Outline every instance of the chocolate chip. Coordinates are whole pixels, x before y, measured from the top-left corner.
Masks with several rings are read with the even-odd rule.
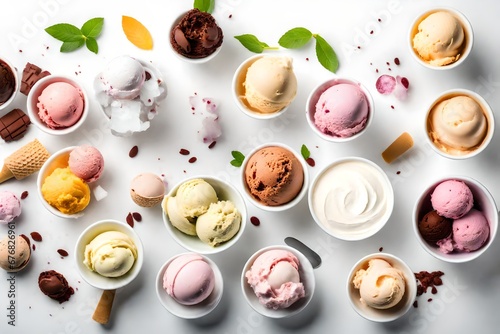
[[[189,155],[190,153],[190,151],[186,149],[182,148],[181,148],[179,152],[181,155]]]
[[[210,149],[211,149],[216,145],[216,141],[211,142],[208,147]]]
[[[312,158],[310,157],[306,159],[307,164],[312,167],[316,166],[315,165],[315,160]]]
[[[133,146],[129,152],[129,157],[132,158],[136,157],[138,153],[139,150],[137,145],[135,146]]]
[[[134,227],[134,221],[132,213],[129,212],[126,218],[126,221],[129,226]]]
[[[210,48],[217,44],[219,35],[218,28],[216,27],[208,27],[205,32],[204,36],[202,38],[202,46],[205,48]]]
[[[42,237],[40,233],[36,232],[31,232],[30,234],[33,240],[39,242],[43,241],[42,240]]]
[[[141,222],[142,221],[142,217],[140,213],[138,212],[133,212],[132,215],[134,220],[138,222]]]
[[[57,252],[63,257],[65,257],[69,255],[67,251],[63,249],[58,249]]]
[[[22,200],[27,198],[29,194],[29,192],[27,191],[23,191],[20,198],[22,199]]]
[[[258,226],[260,225],[260,221],[259,218],[258,218],[254,216],[252,216],[251,218],[250,216],[250,221],[254,226]]]
[[[174,31],[174,39],[177,44],[187,53],[190,53],[191,51],[191,46],[189,42],[186,38],[182,30],[178,28],[177,27]]]
[[[193,163],[197,161],[197,158],[195,157],[191,157],[188,161],[189,163]]]

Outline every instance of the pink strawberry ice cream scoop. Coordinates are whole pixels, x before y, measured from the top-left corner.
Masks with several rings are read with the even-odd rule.
[[[370,110],[367,98],[358,85],[347,83],[342,83],[332,86],[322,93],[316,105],[316,110],[314,116],[314,124],[323,133],[331,136],[345,138],[353,136],[363,130],[366,126]]]
[[[96,148],[92,146],[88,145],[84,145],[76,147],[72,150],[69,156],[69,167],[72,173],[79,177],[85,181],[90,183],[95,181],[100,178],[104,168],[104,159],[100,151]]]
[[[169,295],[179,303],[185,305],[193,305],[198,304],[205,300],[213,291],[215,284],[215,275],[211,266],[200,255],[194,254],[184,254],[174,259],[168,266],[163,277],[163,287]]]
[[[46,126],[52,129],[60,129],[70,127],[77,123],[83,114],[84,104],[83,92],[78,88],[67,82],[54,82],[46,87],[38,98],[37,108],[39,109],[38,114],[42,122],[44,122]]]
[[[255,294],[259,299],[260,303],[271,309],[280,309],[287,308],[301,298],[305,296],[305,291],[304,286],[300,279],[299,268],[300,263],[297,257],[288,251],[284,250],[269,250],[257,257],[250,269],[245,274],[248,283],[253,289]]]
[[[13,193],[9,191],[0,191],[0,224],[8,224],[10,223],[21,214],[21,204],[19,198]]]
[[[461,217],[470,211],[473,205],[473,195],[470,189],[463,181],[457,180],[448,180],[442,182],[436,187],[431,195],[431,201],[432,207],[436,210],[439,215],[447,218],[456,219]]]
[[[479,249],[487,242],[490,233],[489,224],[486,218],[482,212],[472,208],[467,214],[460,218],[453,221],[452,232],[451,236],[440,241],[437,242],[440,247],[440,251],[444,253],[450,253],[454,251],[469,252],[475,251]]]

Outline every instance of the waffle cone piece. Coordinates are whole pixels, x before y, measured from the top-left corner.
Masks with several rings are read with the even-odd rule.
[[[138,194],[136,192],[130,191],[130,193],[131,197],[136,204],[142,207],[153,207],[161,203],[163,199],[164,195],[153,197],[145,197]]]
[[[12,178],[20,180],[40,170],[45,161],[49,158],[50,155],[46,148],[36,139],[35,139],[22,147],[13,153],[5,159],[3,167],[0,172],[0,184]]]
[[[382,154],[382,157],[386,163],[391,163],[400,157],[404,153],[412,147],[414,143],[413,139],[409,133],[404,132],[392,143],[386,149]]]

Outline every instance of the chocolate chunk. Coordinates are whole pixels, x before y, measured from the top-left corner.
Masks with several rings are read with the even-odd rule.
[[[24,94],[24,95],[28,95],[29,92],[35,83],[40,79],[46,76],[50,75],[50,72],[44,71],[39,67],[35,65],[28,62],[25,67],[23,71],[20,92]]]
[[[0,118],[0,135],[2,139],[6,142],[17,140],[23,137],[30,123],[31,123],[29,118],[21,109],[15,109]]]
[[[186,53],[190,53],[191,51],[191,47],[189,43],[181,29],[177,28],[174,31],[174,37],[175,41]]]
[[[55,300],[59,301],[59,304],[69,300],[70,296],[74,294],[74,288],[70,287],[67,281],[63,275],[53,270],[42,272],[39,276],[38,282],[40,290],[46,295]]]

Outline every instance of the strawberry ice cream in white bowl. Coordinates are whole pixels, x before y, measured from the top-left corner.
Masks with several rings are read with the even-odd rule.
[[[413,217],[413,228],[418,240],[423,248],[432,255],[441,260],[454,263],[470,261],[478,257],[486,251],[495,239],[498,226],[498,210],[494,199],[488,190],[477,180],[462,176],[456,176],[439,179],[426,188],[419,197],[414,208]]]
[[[287,246],[276,245],[263,248],[252,255],[246,263],[242,271],[241,284],[245,299],[254,310],[263,315],[270,318],[282,318],[291,316],[300,312],[308,305],[312,298],[315,288],[315,278],[312,265],[302,253],[291,247]]]
[[[39,80],[30,91],[27,100],[27,111],[31,121],[41,130],[52,135],[65,135],[73,132],[81,126],[85,121],[88,115],[89,103],[87,93],[81,85],[69,76],[55,75],[49,75]]]
[[[352,140],[360,136],[366,131],[370,124],[374,113],[374,104],[371,95],[367,89],[357,81],[343,78],[337,78],[328,80],[318,85],[309,95],[306,105],[306,114],[307,120],[312,130],[319,136],[327,141],[336,142],[343,142]]]

